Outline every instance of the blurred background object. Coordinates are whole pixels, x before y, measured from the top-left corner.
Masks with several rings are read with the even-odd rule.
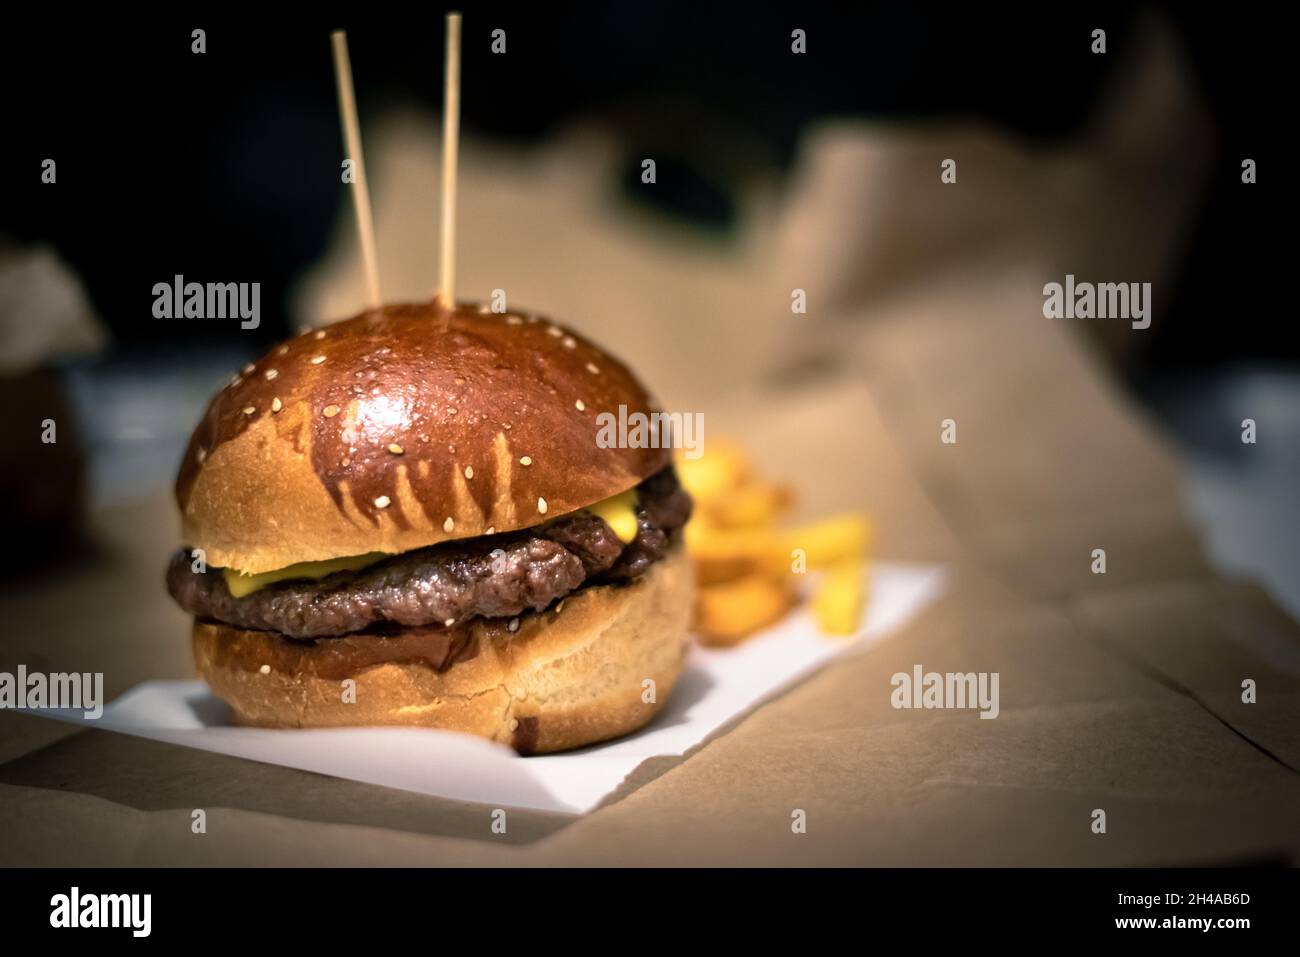
[[[80,542],[85,505],[86,453],[80,420],[69,404],[66,385],[55,364],[104,347],[106,337],[76,275],[46,246],[18,248],[0,239],[0,409],[0,445],[6,465],[0,475],[0,519],[11,543],[0,558],[0,569],[9,572],[34,569],[68,552]]]
[[[989,305],[977,292],[993,279],[1035,287],[1064,276],[1154,283],[1155,322],[1143,332],[1114,321],[1070,324],[1180,444],[1190,468],[1189,505],[1209,529],[1211,552],[1231,570],[1254,572],[1300,615],[1300,521],[1293,484],[1299,416],[1296,339],[1272,317],[1283,246],[1269,239],[1277,186],[1275,91],[1283,32],[1249,18],[1167,4],[1032,8],[1003,12],[931,5],[810,12],[782,4],[751,4],[743,14],[691,4],[583,4],[467,12],[465,27],[460,269],[465,297],[486,298],[493,290],[568,322],[630,359],[670,407],[699,408],[757,387],[792,389],[857,370],[860,332],[880,310],[939,284],[962,283],[972,291],[958,322],[981,322]],[[54,359],[29,345],[38,286],[61,287],[38,269],[0,300],[5,375],[42,368],[84,430],[92,499],[100,505],[156,493],[168,485],[183,443],[212,389],[278,336],[354,313],[362,304],[327,41],[331,27],[348,27],[375,205],[381,275],[388,298],[428,298],[436,281],[437,145],[442,9],[405,11],[400,22],[344,8],[307,13],[290,24],[148,20],[123,31],[46,20],[5,32],[1,62],[13,105],[1,227],[22,262],[56,255],[109,333],[94,355]],[[225,321],[153,319],[151,287],[178,274],[199,281],[261,282],[262,321],[255,331]],[[4,439],[7,482],[40,434],[24,410]],[[1261,446],[1236,440],[1243,417],[1259,420]],[[33,498],[13,497],[37,527],[49,520]],[[808,292],[808,315],[791,315],[791,290]],[[1243,159],[1260,162],[1260,183],[1242,184]],[[957,158],[957,183],[939,183],[943,159]],[[792,29],[807,30],[808,54],[790,52]],[[57,160],[57,182],[40,181],[44,159]],[[1095,28],[1106,29],[1106,54],[1090,51]],[[191,52],[193,28],[205,29],[206,53]],[[506,53],[492,53],[490,31],[504,29]],[[655,183],[642,182],[644,159],[655,159]]]

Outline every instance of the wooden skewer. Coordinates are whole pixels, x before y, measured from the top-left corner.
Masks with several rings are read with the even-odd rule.
[[[449,13],[446,17],[446,35],[441,212],[441,234],[439,299],[446,308],[455,308],[456,196],[460,94],[460,78],[461,14]]]
[[[353,198],[370,308],[379,308],[382,304],[378,272],[373,222],[363,156],[353,83],[345,30],[332,31],[331,37],[341,121],[348,156],[354,163]]]

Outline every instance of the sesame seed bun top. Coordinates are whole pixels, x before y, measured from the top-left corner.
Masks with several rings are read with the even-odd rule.
[[[597,443],[600,412],[652,413],[656,405],[629,370],[590,342],[544,318],[520,312],[499,314],[462,302],[453,311],[434,303],[386,306],[274,346],[214,396],[189,442],[175,485],[186,545],[204,549],[207,563],[255,574],[295,564],[379,551],[396,553],[444,541],[528,527],[626,490],[670,463],[669,449],[601,448]]]

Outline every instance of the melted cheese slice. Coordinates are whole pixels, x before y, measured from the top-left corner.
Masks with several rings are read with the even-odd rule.
[[[619,539],[628,545],[635,537],[638,529],[638,523],[636,513],[637,501],[636,490],[632,489],[593,504],[586,509],[604,520]]]
[[[379,551],[366,554],[314,562],[304,562],[262,573],[250,575],[228,568],[223,569],[223,574],[232,597],[241,598],[275,582],[292,579],[305,579],[318,580],[338,571],[357,571],[390,556]]]

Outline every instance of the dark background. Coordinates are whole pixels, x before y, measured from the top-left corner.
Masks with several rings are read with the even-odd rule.
[[[328,36],[332,28],[347,28],[363,121],[392,102],[417,100],[436,110],[441,99],[442,7],[359,11],[352,5],[278,16],[125,15],[109,20],[42,12],[5,30],[0,46],[8,128],[0,234],[21,242],[49,241],[79,274],[121,348],[231,334],[228,326],[159,323],[150,317],[152,283],[171,274],[258,276],[262,282],[263,340],[287,333],[286,298],[295,276],[320,256],[345,194],[336,174],[341,145]],[[984,118],[1033,140],[1053,142],[1075,135],[1103,94],[1140,8],[1135,5],[1046,5],[1012,8],[864,5],[820,12],[772,2],[739,6],[619,2],[547,5],[465,5],[463,126],[467,131],[528,145],[575,115],[602,117],[627,143],[626,180],[635,183],[641,155],[659,155],[659,189],[627,191],[627,198],[726,238],[739,232],[732,192],[750,173],[788,170],[801,129],[825,115],[920,119],[959,116]],[[1286,33],[1253,11],[1172,3],[1154,5],[1176,25],[1215,124],[1214,173],[1190,236],[1171,311],[1179,321],[1159,324],[1132,374],[1139,383],[1182,368],[1206,368],[1246,358],[1295,359],[1300,353],[1276,302],[1284,244],[1275,225],[1285,171],[1275,157]],[[813,57],[786,57],[790,29],[808,29]],[[1258,186],[1240,189],[1240,162],[1247,155],[1260,163]],[[508,56],[492,56],[485,35],[497,25],[507,30]],[[1108,56],[1092,56],[1085,38],[1097,25],[1107,29]],[[58,160],[58,190],[39,183],[40,162]],[[207,54],[190,53],[190,30],[207,30]]]

